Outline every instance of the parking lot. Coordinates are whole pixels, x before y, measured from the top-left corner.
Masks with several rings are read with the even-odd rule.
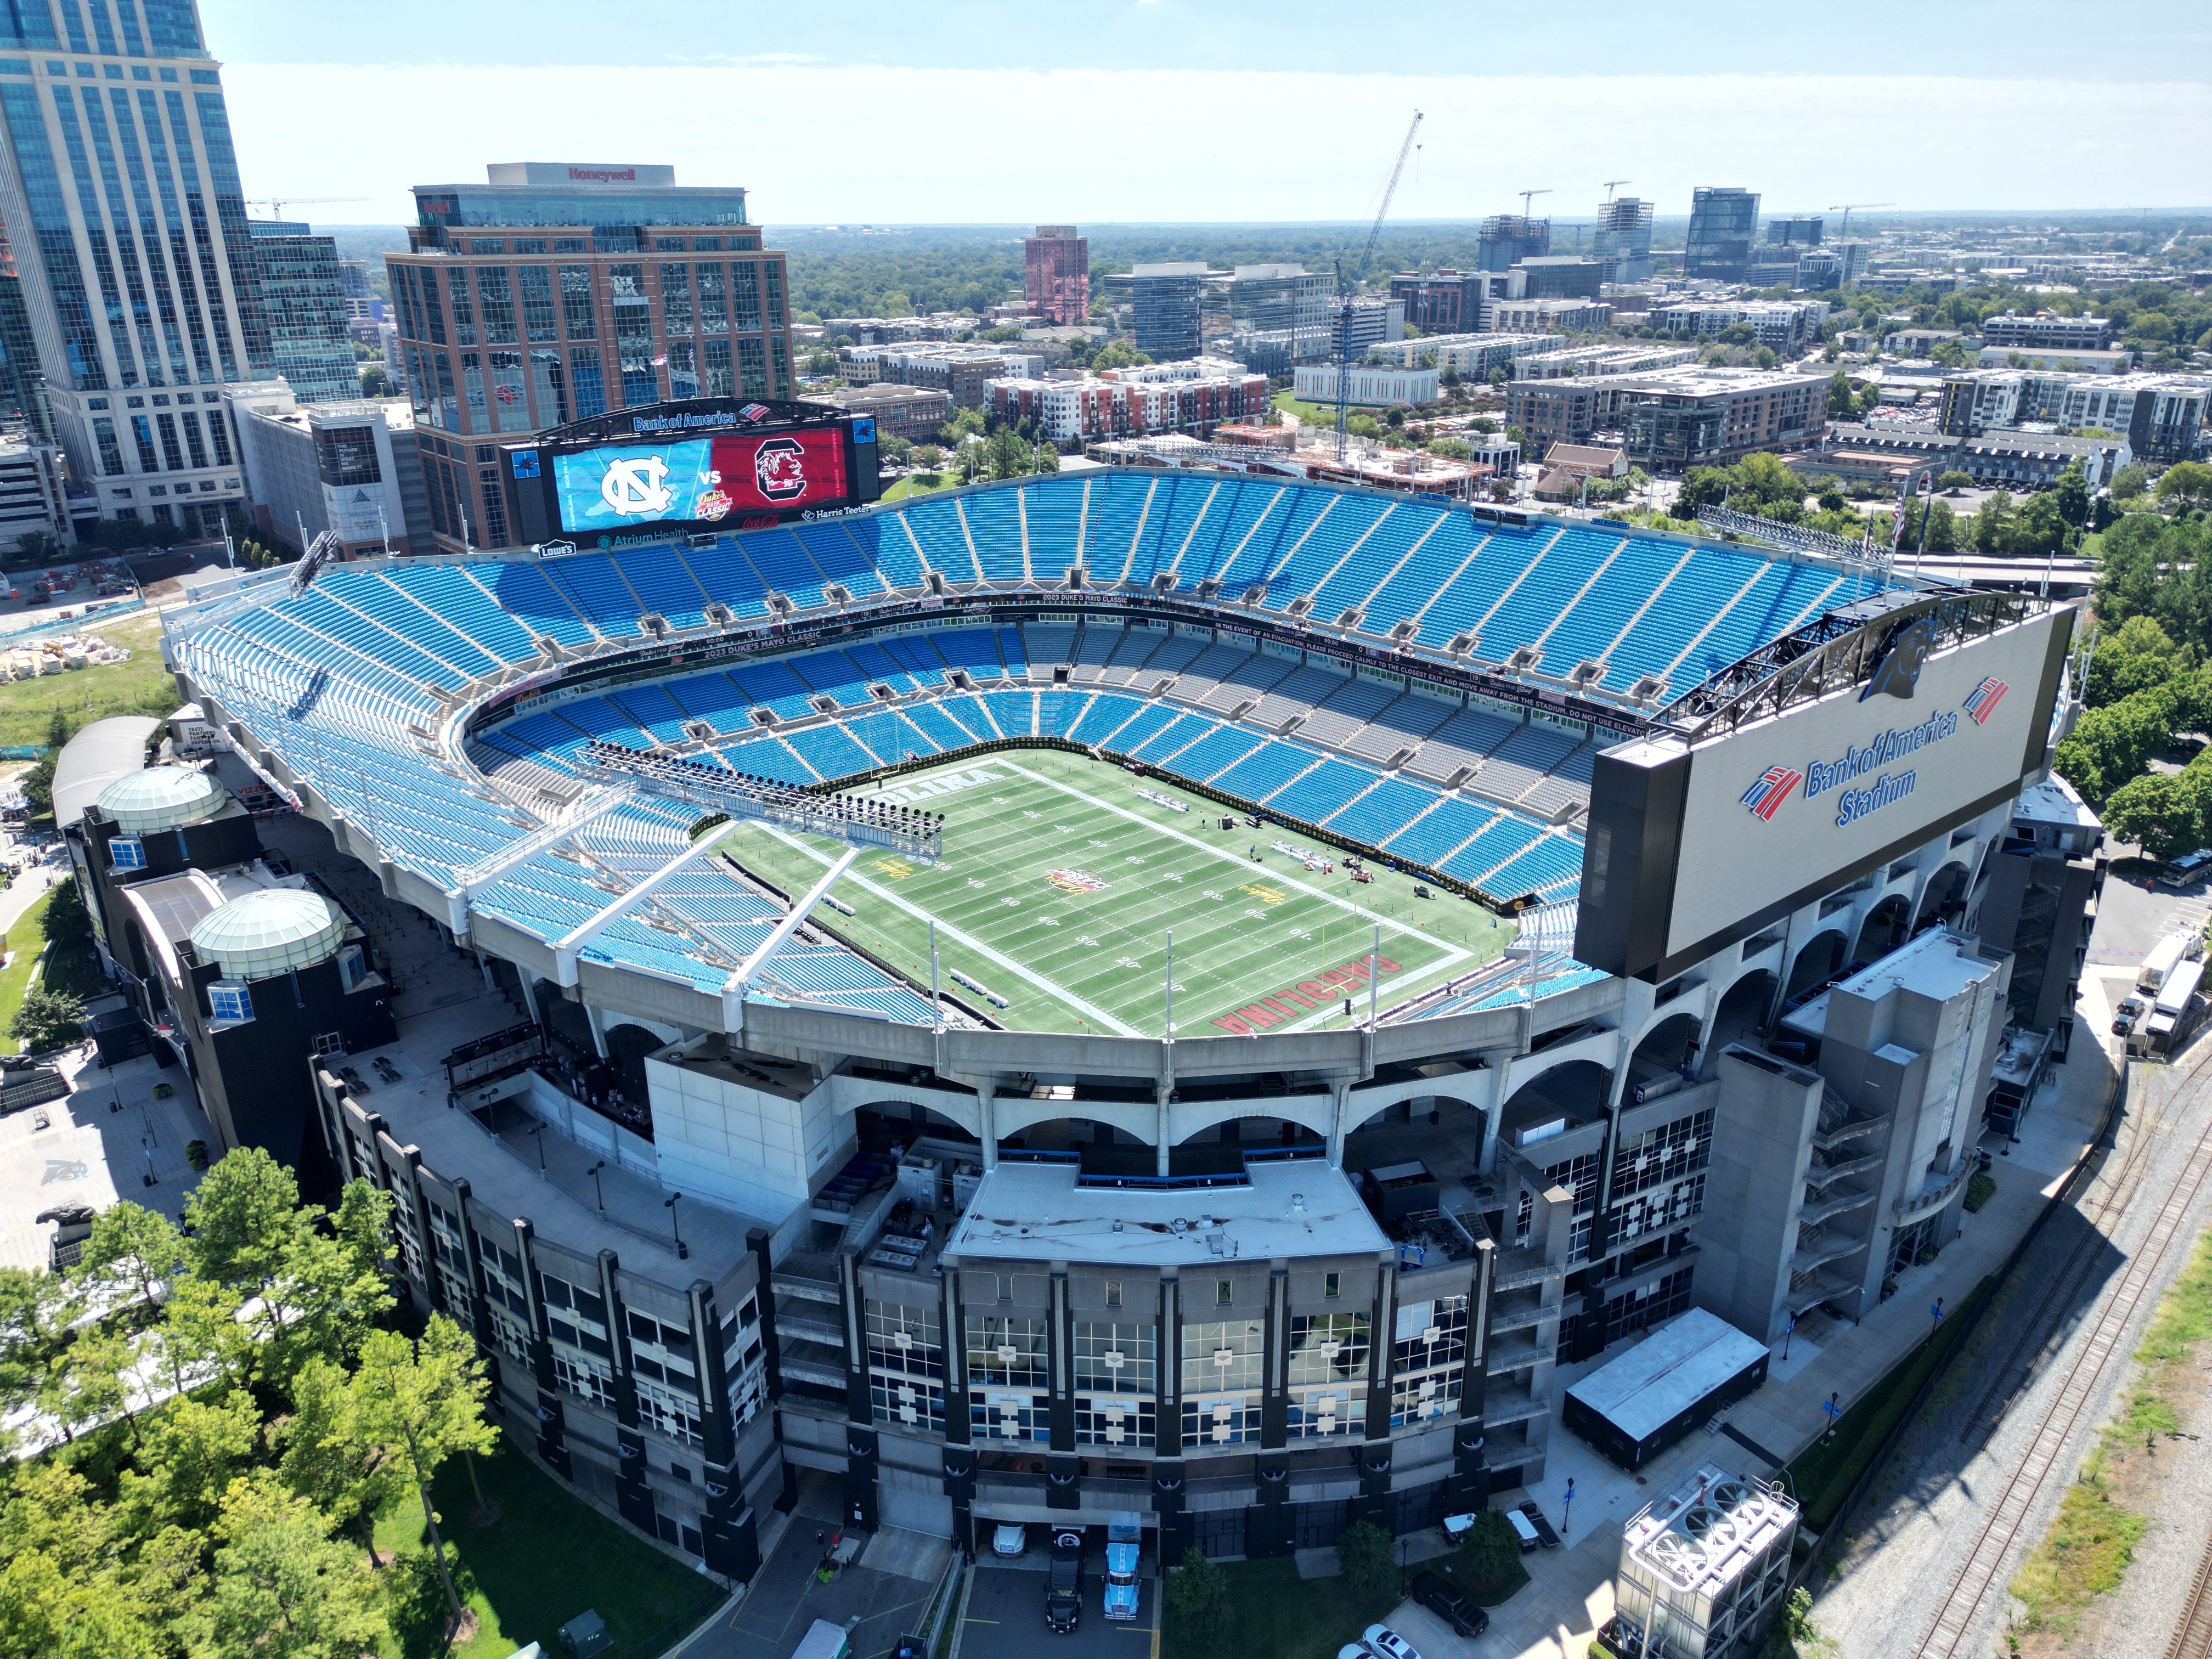
[[[702,1635],[690,1651],[693,1659],[726,1654],[735,1659],[787,1659],[816,1620],[842,1626],[857,1619],[849,1633],[854,1659],[874,1659],[890,1650],[901,1633],[920,1627],[950,1549],[944,1541],[888,1529],[868,1540],[859,1561],[824,1583],[814,1576],[823,1550],[817,1535],[835,1535],[837,1523],[800,1508],[738,1607],[720,1629]]]
[[[1042,1550],[1035,1547],[1021,1565],[979,1560],[960,1649],[962,1659],[1146,1659],[1152,1650],[1159,1615],[1159,1583],[1155,1577],[1140,1580],[1138,1618],[1131,1622],[1108,1622],[1101,1613],[1104,1565],[1103,1553],[1085,1559],[1082,1618],[1077,1631],[1065,1635],[1052,1634],[1044,1627],[1043,1606],[1046,1578]]]

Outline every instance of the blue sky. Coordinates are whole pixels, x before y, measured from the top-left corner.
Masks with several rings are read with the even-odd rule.
[[[1908,208],[2138,208],[2204,204],[2212,141],[2212,6],[2164,1],[2086,15],[2077,3],[1865,0],[1856,6],[1586,3],[1575,8],[1252,0],[1111,0],[1084,6],[878,3],[778,7],[678,0],[635,9],[553,0],[384,0],[371,12],[285,0],[201,0],[210,48],[225,64],[250,194],[362,198],[300,209],[323,222],[392,222],[408,216],[407,185],[477,177],[495,160],[672,161],[683,179],[746,185],[763,222],[1352,219],[1370,210],[1413,107],[1427,118],[1393,216],[1453,217],[1506,210],[1520,188],[1548,185],[1554,212],[1586,215],[1607,178],[1678,214],[1695,184],[1745,184],[1779,211],[1875,199]]]

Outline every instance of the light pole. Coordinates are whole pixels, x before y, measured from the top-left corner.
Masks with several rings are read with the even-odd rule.
[[[688,1248],[681,1239],[676,1206],[683,1195],[679,1192],[671,1194],[665,1201],[664,1207],[670,1209],[672,1222],[672,1234],[673,1237],[676,1253],[679,1260],[688,1259]]]
[[[1788,1361],[1790,1347],[1790,1340],[1798,1321],[1797,1314],[1794,1311],[1790,1314],[1785,1330],[1784,1352],[1782,1357],[1784,1363]]]
[[[592,1165],[588,1172],[593,1179],[598,1209],[603,1213],[605,1210],[603,1193],[600,1179],[600,1172],[605,1166],[605,1160],[602,1159]]]
[[[1575,1492],[1575,1483],[1571,1477],[1565,1483],[1563,1504],[1563,1512],[1561,1526],[1561,1538],[1564,1542],[1570,1530],[1571,1503]]]
[[[532,1126],[528,1132],[535,1137],[540,1162],[541,1175],[547,1173],[547,1164],[543,1142],[543,1124]]]

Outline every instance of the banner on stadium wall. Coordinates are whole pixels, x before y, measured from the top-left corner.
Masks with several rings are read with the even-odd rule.
[[[678,523],[717,526],[736,515],[846,502],[848,495],[842,431],[823,428],[769,434],[724,434],[666,443],[610,446],[553,457],[554,477],[561,527],[570,533],[592,533],[632,526]]]

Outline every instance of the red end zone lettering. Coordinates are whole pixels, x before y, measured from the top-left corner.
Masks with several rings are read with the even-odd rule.
[[[1294,988],[1279,989],[1250,1006],[1211,1021],[1212,1024],[1232,1034],[1249,1036],[1294,1017],[1298,1008],[1324,1008],[1341,995],[1347,995],[1371,979],[1402,971],[1402,963],[1372,952],[1321,973],[1317,978],[1299,981]]]

